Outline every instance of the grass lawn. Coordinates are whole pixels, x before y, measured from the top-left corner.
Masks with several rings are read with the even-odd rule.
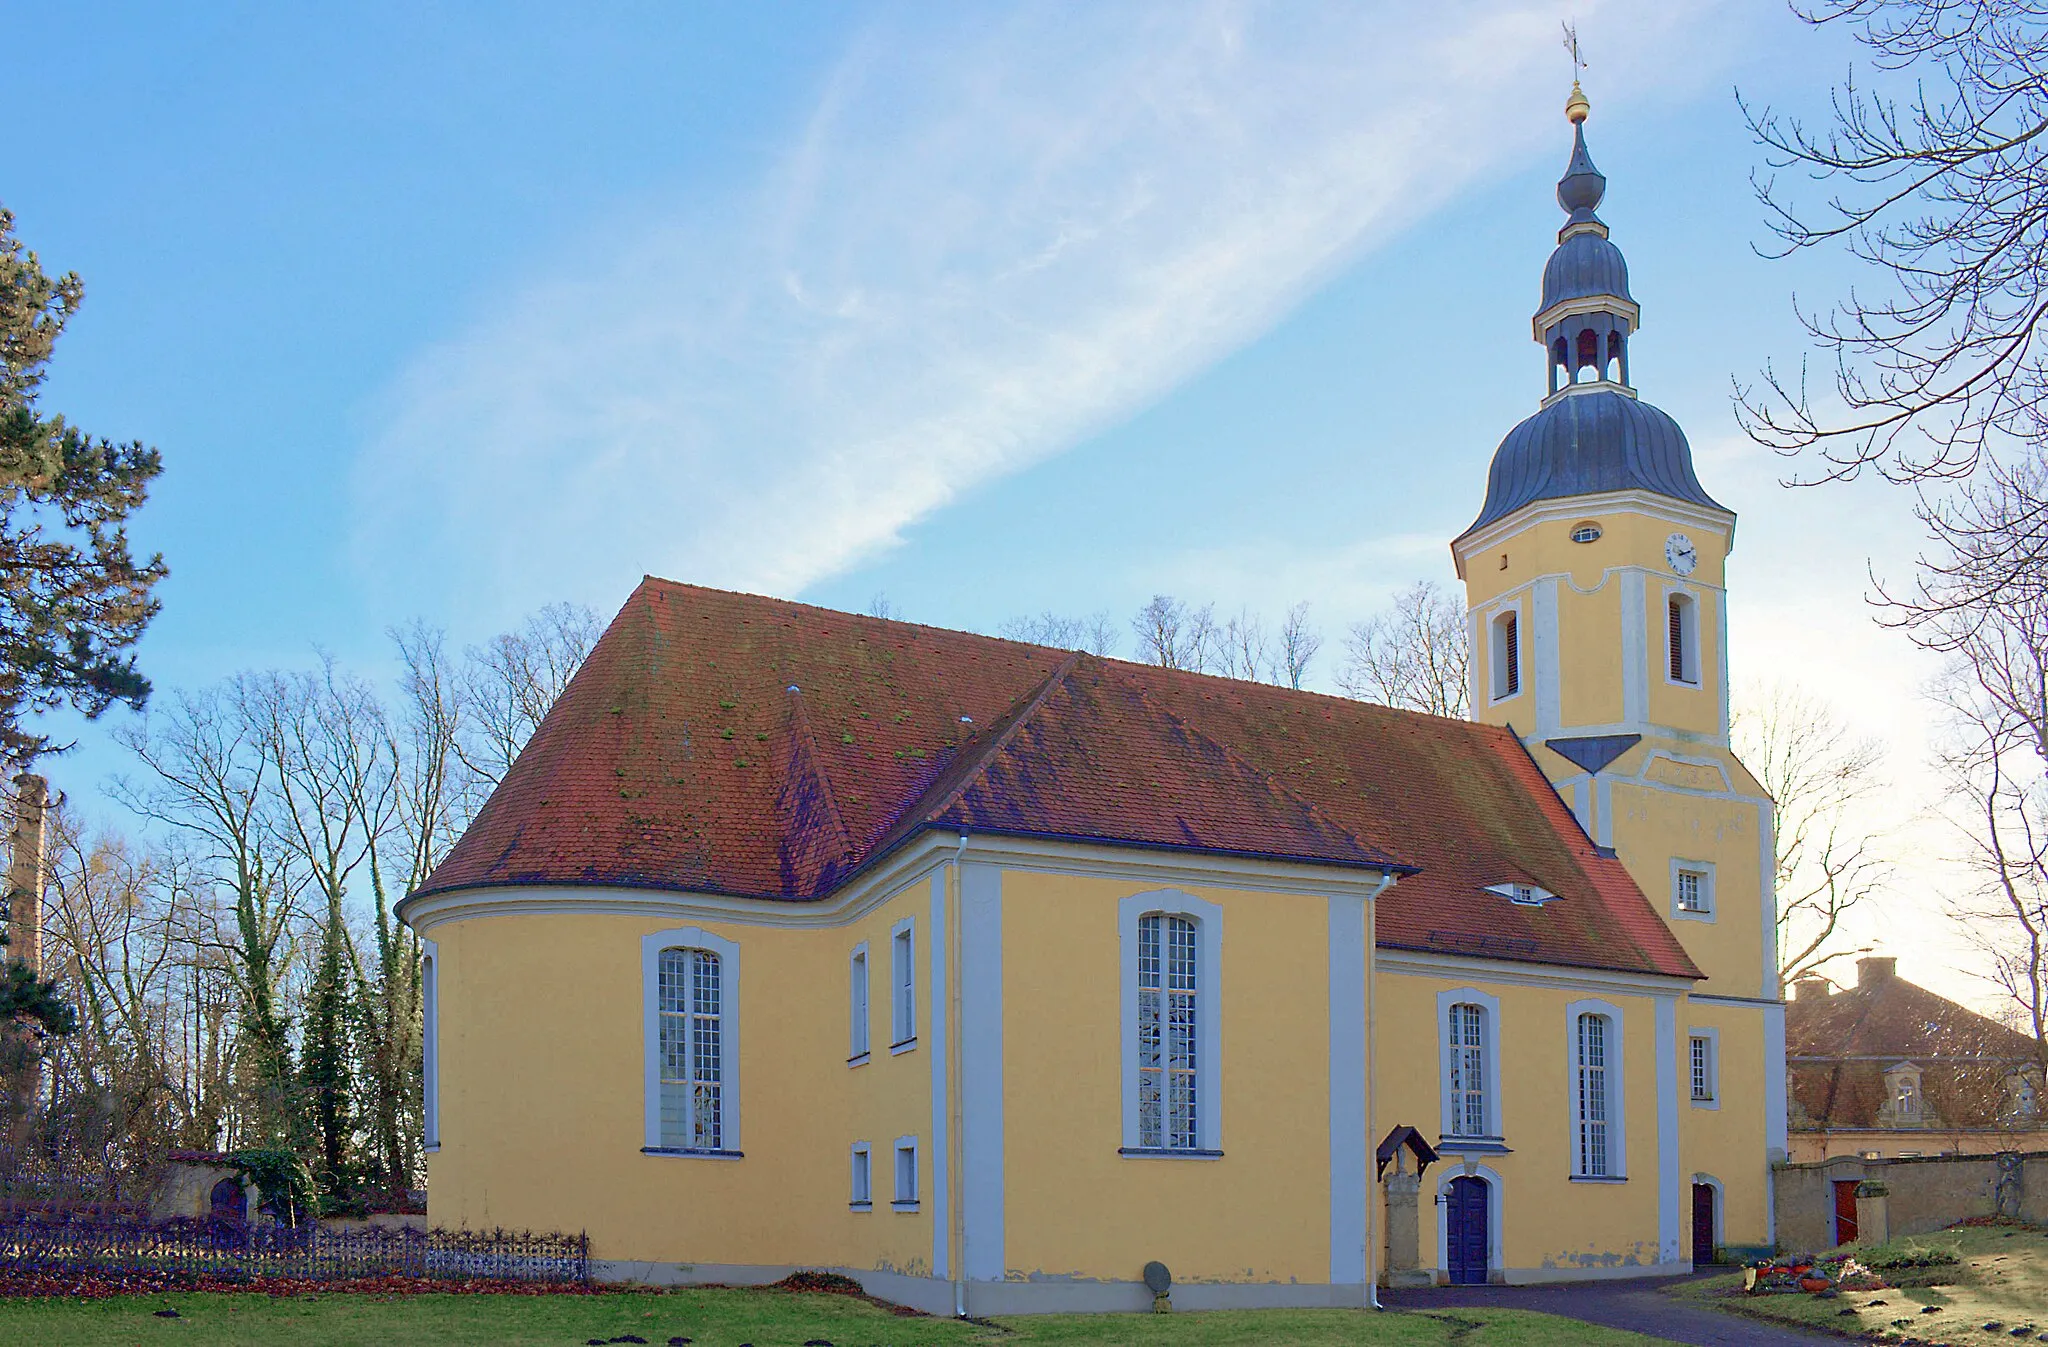
[[[1958,1266],[1886,1275],[1887,1280],[1933,1281],[1939,1284],[1870,1292],[1844,1292],[1830,1301],[1803,1295],[1744,1296],[1739,1275],[1695,1284],[1680,1292],[1756,1315],[1838,1332],[1869,1335],[1882,1342],[1912,1338],[1928,1344],[1984,1343],[2012,1339],[2014,1330],[2030,1329],[2029,1336],[2048,1335],[2048,1231],[2028,1226],[1962,1228],[1900,1239],[1871,1253],[1947,1251],[1961,1258]],[[2001,1326],[1987,1333],[1991,1322]]]
[[[282,1300],[262,1295],[176,1294],[94,1301],[20,1300],[0,1302],[0,1343],[62,1344],[66,1347],[178,1343],[294,1347],[404,1347],[408,1344],[505,1344],[520,1347],[573,1347],[593,1339],[634,1335],[658,1346],[677,1336],[691,1338],[695,1347],[797,1347],[820,1340],[838,1347],[924,1347],[928,1344],[1172,1344],[1176,1347],[1363,1344],[1372,1347],[1643,1347],[1660,1341],[1532,1312],[1477,1310],[1411,1312],[1257,1311],[1105,1316],[1025,1316],[992,1326],[896,1316],[851,1297],[756,1290],[688,1290],[594,1296],[414,1296],[383,1299],[345,1294]],[[163,1308],[176,1308],[179,1319],[155,1317]]]

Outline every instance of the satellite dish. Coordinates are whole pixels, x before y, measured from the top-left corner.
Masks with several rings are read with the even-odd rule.
[[[1163,1296],[1169,1292],[1172,1282],[1170,1271],[1162,1262],[1152,1261],[1145,1264],[1142,1275],[1145,1285],[1156,1296]]]

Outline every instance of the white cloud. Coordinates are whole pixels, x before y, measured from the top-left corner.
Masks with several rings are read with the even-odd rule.
[[[415,361],[391,392],[357,473],[358,554],[375,584],[434,587],[478,618],[505,617],[564,593],[608,603],[645,570],[718,586],[792,593],[894,544],[907,526],[975,486],[1040,460],[1142,406],[1272,323],[1331,270],[1426,214],[1488,166],[1517,156],[1540,131],[1527,109],[1558,101],[1557,21],[1569,9],[1601,34],[1604,90],[1626,93],[1632,71],[1657,72],[1700,50],[1702,5],[1472,0],[1433,6],[1258,7],[1223,3],[964,11],[938,32],[928,6],[875,26],[840,63],[798,136],[761,182],[608,232]]]

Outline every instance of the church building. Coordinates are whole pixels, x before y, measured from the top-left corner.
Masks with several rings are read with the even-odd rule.
[[[1736,518],[1700,485],[1680,427],[1636,394],[1628,358],[1640,318],[1583,134],[1587,103],[1574,86],[1561,228],[1532,328],[1548,365],[1547,395],[1497,448],[1478,517],[1452,544],[1474,642],[1469,719],[1454,719],[648,578],[638,587],[443,866],[399,910],[425,941],[429,1195],[436,1225],[584,1230],[606,1275],[663,1282],[766,1282],[803,1267],[843,1271],[880,1296],[941,1314],[1148,1308],[1147,1265],[1165,1265],[1177,1308],[1363,1305],[1374,1283],[1525,1281],[1663,1274],[1773,1242],[1770,1167],[1786,1146],[1783,1007],[1774,969],[1771,804],[1729,749],[1724,569]]]

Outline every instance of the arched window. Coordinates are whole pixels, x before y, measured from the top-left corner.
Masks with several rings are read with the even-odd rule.
[[[660,984],[662,1145],[670,1147],[709,1150],[723,1149],[722,972],[717,954],[700,949],[667,949],[661,952]]]
[[[1611,1021],[1603,1014],[1584,1012],[1576,1016],[1574,1104],[1575,1126],[1576,1174],[1582,1177],[1609,1177],[1612,1173],[1610,1147],[1610,1055],[1619,1045],[1612,1043]]]
[[[1599,334],[1588,328],[1581,331],[1577,340],[1577,366],[1582,367],[1592,367],[1597,373],[1600,363],[1600,345]]]
[[[1448,1081],[1450,1130],[1456,1135],[1471,1137],[1489,1136],[1488,1115],[1485,1009],[1467,1001],[1449,1006],[1447,1030],[1449,1041],[1450,1072]]]
[[[1186,918],[1152,913],[1140,919],[1138,952],[1139,1142],[1144,1148],[1193,1150],[1201,1147],[1197,1102],[1200,1089],[1198,1039],[1198,960],[1195,922]]]
[[[429,1151],[439,1150],[440,1142],[438,1095],[439,1073],[438,1032],[439,1004],[438,977],[438,948],[434,941],[424,941],[421,968],[422,1022],[422,1101],[423,1147]]]
[[[652,934],[642,938],[645,1020],[646,1150],[653,1154],[738,1156],[738,1012],[739,945],[696,927]]]
[[[1624,347],[1624,339],[1619,331],[1609,332],[1607,343],[1607,363],[1609,367],[1604,372],[1606,378],[1626,381],[1622,371]]]
[[[1518,610],[1510,609],[1498,615],[1491,624],[1492,638],[1492,694],[1494,701],[1517,695],[1520,690]]]
[[[1212,1156],[1221,1152],[1219,977],[1222,907],[1171,889],[1134,894],[1119,900],[1118,917],[1122,960],[1123,1154],[1130,1156]]]
[[[1667,601],[1667,630],[1668,676],[1671,681],[1696,686],[1700,682],[1698,639],[1697,604],[1691,595],[1671,593]]]

